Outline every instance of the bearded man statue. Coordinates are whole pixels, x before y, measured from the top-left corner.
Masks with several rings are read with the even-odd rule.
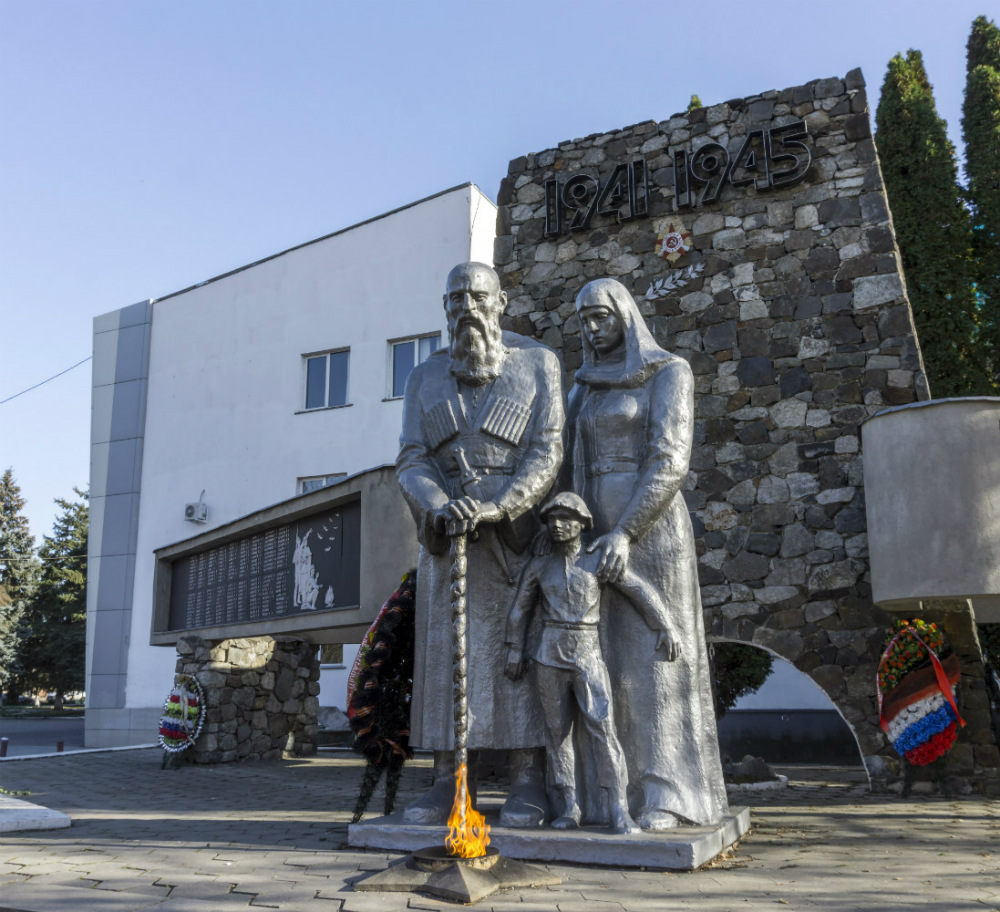
[[[416,596],[416,646],[410,744],[434,751],[435,782],[430,791],[404,812],[407,822],[444,823],[455,798],[449,534],[468,534],[468,748],[508,750],[512,787],[500,817],[501,826],[539,826],[549,817],[544,778],[544,727],[538,700],[527,679],[512,682],[505,675],[504,629],[506,613],[537,525],[534,509],[549,491],[561,467],[564,414],[559,361],[553,351],[538,342],[500,329],[507,300],[495,271],[486,264],[472,262],[456,266],[448,276],[444,300],[450,344],[413,369],[404,392],[402,435],[395,471],[417,525],[421,545]]]

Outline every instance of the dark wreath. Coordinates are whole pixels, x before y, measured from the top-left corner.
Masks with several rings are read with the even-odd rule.
[[[408,743],[414,655],[414,613],[416,570],[410,570],[404,575],[400,586],[385,603],[365,638],[349,683],[348,715],[353,733],[352,749],[366,758],[366,767],[352,822],[360,820],[383,774],[386,778],[384,814],[392,814],[403,764],[414,755]]]

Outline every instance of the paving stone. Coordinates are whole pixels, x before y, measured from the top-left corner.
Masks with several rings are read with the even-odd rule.
[[[285,907],[296,909],[306,906],[314,900],[318,890],[313,886],[287,885],[281,888],[277,888],[259,893],[250,903],[251,908],[268,906],[281,908]],[[329,899],[323,901],[329,903]]]
[[[237,909],[243,910],[253,908],[246,902],[225,902],[220,902],[219,898],[205,899],[189,896],[172,897],[151,908],[157,912],[228,912]]]
[[[118,878],[104,878],[94,883],[94,889],[103,890],[108,890],[154,896],[165,898],[173,891],[165,884],[147,883],[136,877],[120,877]]]
[[[393,912],[408,909],[409,894],[395,894],[389,893],[373,894],[353,893],[345,898],[342,908],[343,912]]]
[[[5,886],[1,899],[5,906],[21,912],[65,912],[77,909],[88,912],[138,912],[145,909],[160,908],[159,904],[162,900],[157,897],[92,890],[85,887],[75,887],[58,884],[48,884],[36,881],[32,883]]]
[[[210,898],[223,900],[233,892],[238,884],[232,882],[212,881],[189,881],[173,884],[171,875],[166,875],[160,879],[159,884],[171,884],[170,897],[188,896],[198,898]]]

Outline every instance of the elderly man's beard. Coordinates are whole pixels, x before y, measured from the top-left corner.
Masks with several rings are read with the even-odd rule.
[[[474,385],[479,385],[492,381],[498,376],[504,355],[501,329],[498,322],[476,316],[463,316],[454,327],[449,328],[452,371],[461,381]]]

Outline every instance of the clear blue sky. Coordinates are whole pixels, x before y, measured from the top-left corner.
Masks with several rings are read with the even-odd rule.
[[[0,400],[89,356],[93,316],[142,300],[154,298],[470,179],[494,198],[510,159],[569,139],[675,113],[697,92],[706,105],[863,68],[873,109],[891,55],[911,47],[922,49],[939,107],[958,146],[966,39],[976,14],[997,15],[996,0],[838,0],[690,3],[547,2],[543,0],[376,2],[215,0],[156,2],[2,0],[0,18]],[[51,532],[54,499],[88,484],[90,364],[0,407],[0,471],[11,465],[28,501],[27,511],[35,537]]]

